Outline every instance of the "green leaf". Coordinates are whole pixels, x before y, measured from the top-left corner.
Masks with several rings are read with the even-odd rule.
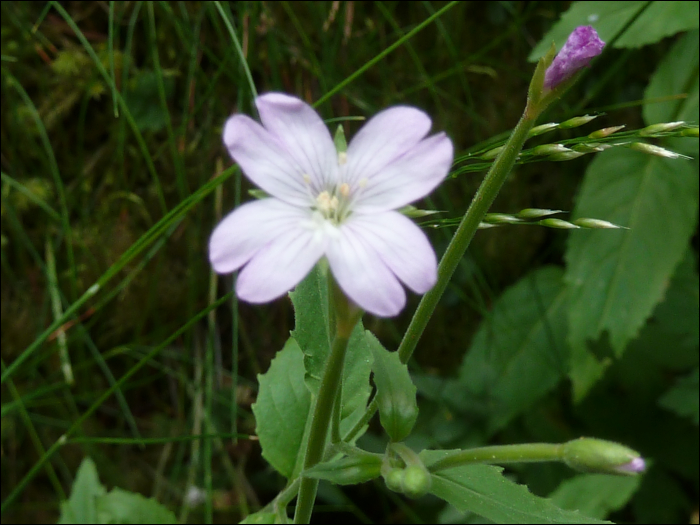
[[[677,121],[684,121],[697,124],[699,117],[699,83],[698,70],[700,33],[696,30],[686,34],[679,38],[668,52],[657,68],[645,92],[644,98],[651,101],[643,106],[643,112],[644,120],[648,125],[653,124]],[[692,157],[698,158],[698,139],[676,138],[663,140],[664,146]],[[661,102],[657,101],[664,98],[668,99]]]
[[[679,38],[663,59],[657,68],[643,96],[653,102],[644,105],[643,110],[644,121],[647,125],[682,120],[697,122],[698,101],[697,96],[698,77],[697,72],[698,63],[699,35],[697,30],[688,33]],[[679,99],[659,101],[653,99],[694,92],[695,96],[685,97]]]
[[[77,472],[73,485],[69,499],[61,503],[61,514],[58,524],[66,523],[89,524],[97,523],[97,512],[96,501],[98,497],[103,496],[106,492],[105,488],[101,485],[95,464],[88,456],[82,462]]]
[[[573,3],[571,7],[542,39],[529,55],[528,61],[536,61],[545,53],[553,41],[557,44],[557,50],[561,48],[571,32],[579,25],[592,25],[605,43],[609,42],[649,3],[642,1],[583,1]],[[614,44],[614,48],[635,48],[654,43],[668,36],[698,27],[698,2],[653,2]]]
[[[58,523],[93,524],[97,523],[106,524],[114,523],[127,524],[154,523],[175,523],[177,519],[173,513],[154,499],[144,497],[143,495],[116,488],[108,493],[100,482],[96,467],[93,461],[88,457],[83,460],[78,470],[69,500],[61,503],[61,515]]]
[[[333,335],[330,331],[330,326],[327,278],[317,264],[306,278],[289,294],[293,304],[295,313],[295,329],[291,332],[303,353],[306,373],[304,380],[310,391],[315,395],[318,391],[326,360],[329,354]]]
[[[511,419],[526,409],[539,398],[551,390],[566,374],[569,356],[566,341],[566,301],[562,269],[550,266],[539,269],[523,278],[507,290],[496,302],[490,316],[484,319],[461,366],[458,381],[450,386],[447,397],[455,397],[455,389],[462,389],[474,397],[482,400],[488,407],[489,427],[492,432],[502,428]]]
[[[638,489],[643,476],[626,477],[602,474],[583,474],[564,481],[549,497],[560,508],[570,510],[578,510],[588,516],[601,519],[605,518],[609,513],[620,509],[626,505]]]
[[[600,153],[588,167],[574,213],[574,217],[596,217],[631,228],[627,230],[578,230],[569,235],[566,256],[567,265],[565,279],[569,293],[569,340],[572,354],[570,375],[574,384],[574,398],[579,401],[601,375],[601,366],[586,346],[588,340],[595,341],[607,330],[614,355],[621,356],[628,342],[634,338],[663,296],[676,267],[684,256],[696,223],[698,178],[692,163],[652,157],[626,149],[616,149]]]
[[[315,396],[318,392],[320,382],[329,353],[332,338],[331,327],[332,313],[329,309],[327,278],[317,264],[307,278],[302,281],[290,295],[295,311],[295,328],[292,334],[303,353],[305,372],[304,381],[310,392]],[[371,342],[360,321],[355,328],[349,341],[343,375],[341,422],[341,432],[346,432],[362,417],[371,391],[369,380],[372,360],[370,348]]]
[[[348,347],[343,375],[342,397],[340,430],[342,435],[349,431],[364,415],[365,411],[372,388],[369,381],[373,360],[371,348],[375,340],[371,332],[365,331],[360,320],[356,326],[348,343]],[[354,441],[362,435],[364,430],[356,435]]]
[[[152,498],[147,498],[140,494],[116,488],[105,495],[97,499],[97,505],[98,523],[131,524],[156,524],[177,523],[177,518],[171,511]]]
[[[699,423],[699,412],[700,408],[699,395],[699,370],[696,366],[695,370],[688,375],[677,380],[673,388],[666,393],[658,402],[661,406],[670,410],[682,417],[690,417],[697,426]]]
[[[460,467],[442,470],[432,475],[432,484],[431,493],[449,503],[462,512],[471,511],[497,523],[610,523],[585,516],[577,512],[558,508],[549,500],[533,495],[526,486],[514,483],[502,475],[503,468],[487,465],[466,465]],[[453,451],[423,451],[420,455],[427,467]]]
[[[406,365],[401,363],[397,352],[389,352],[368,332],[372,342],[371,349],[374,359],[372,369],[374,373],[374,382],[377,388],[377,399],[381,425],[389,435],[392,441],[401,441],[409,435],[418,417],[418,408],[416,398],[416,388],[412,381]]]
[[[304,384],[304,357],[296,341],[291,337],[272,361],[269,370],[264,374],[259,376],[259,391],[256,403],[251,406],[256,419],[256,431],[261,444],[263,457],[279,472],[289,479],[294,472],[299,451],[303,449],[306,423],[312,406],[311,395]]]

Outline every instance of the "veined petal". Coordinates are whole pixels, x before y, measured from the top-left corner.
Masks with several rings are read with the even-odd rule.
[[[228,215],[222,220],[212,233],[209,244],[209,257],[214,270],[218,273],[228,273],[237,270],[254,257],[259,250],[269,243],[282,236],[289,235],[291,231],[298,229],[303,222],[310,220],[310,211],[290,205],[274,198],[270,198],[251,202],[244,204]]]
[[[239,274],[236,284],[236,290],[239,297],[243,300],[253,303],[264,303],[280,297],[299,283],[308,273],[324,253],[328,242],[326,236],[318,235],[314,229],[299,225],[285,234],[276,238],[259,250]]]
[[[330,239],[326,253],[333,275],[345,294],[362,308],[367,311],[381,317],[388,317],[397,315],[405,304],[405,292],[395,276],[389,269],[371,244],[363,238],[364,230],[356,231],[351,224],[346,223],[340,228],[338,237]]]
[[[421,294],[426,292],[433,287],[437,279],[437,260],[434,252],[425,234],[410,220],[401,214],[393,211],[369,215],[355,214],[346,222],[379,256],[389,269],[404,283],[413,291]]]
[[[442,132],[423,140],[408,153],[398,158],[368,179],[357,199],[353,206],[354,210],[360,212],[378,212],[396,209],[423,197],[431,192],[447,175],[451,166],[453,158],[453,146],[451,140]]]
[[[252,182],[271,195],[291,204],[299,206],[307,206],[311,200],[309,189],[304,179],[305,169],[295,161],[294,157],[290,156],[285,147],[278,138],[252,119],[245,115],[234,115],[228,119],[225,125],[223,137],[224,143],[233,159],[238,163],[245,174]]]
[[[401,156],[407,153],[426,136],[431,126],[431,121],[427,114],[415,108],[402,106],[397,106],[382,111],[374,116],[358,131],[349,144],[347,152],[347,166],[345,182],[353,186],[363,179],[368,179]]]
[[[338,180],[338,157],[334,144],[327,126],[313,108],[300,99],[280,93],[269,93],[256,98],[256,103],[262,123],[268,131],[276,136],[280,143],[284,144],[287,152],[309,177],[316,194]]]

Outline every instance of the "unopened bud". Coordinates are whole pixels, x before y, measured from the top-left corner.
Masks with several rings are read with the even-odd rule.
[[[590,438],[581,438],[563,444],[563,458],[565,463],[572,468],[584,472],[629,475],[635,475],[644,471],[646,466],[644,461],[636,451],[620,444],[608,441]]]
[[[563,122],[559,125],[560,129],[566,129],[578,127],[587,124],[599,116],[597,115],[593,116],[589,115],[574,117]]]
[[[544,87],[547,89],[553,89],[558,85],[571,77],[581,69],[589,64],[592,58],[600,54],[605,44],[600,39],[593,26],[579,26],[570,34],[566,42],[545,72]]]
[[[415,499],[427,494],[431,487],[432,483],[431,475],[423,465],[410,465],[404,469],[402,482],[403,486],[403,493],[409,497]]]
[[[537,126],[533,127],[528,134],[528,137],[532,137],[537,136],[557,128],[560,126],[556,123],[548,123]]]
[[[403,480],[403,469],[396,468],[390,470],[385,474],[383,476],[386,485],[391,491],[400,493],[403,492],[403,488],[402,484]]]
[[[683,155],[666,149],[661,147],[650,144],[638,142],[636,142],[628,145],[629,148],[634,150],[653,155],[665,158],[677,159],[682,157],[687,158]]]
[[[624,128],[626,126],[622,125],[621,126],[617,126],[605,128],[595,131],[589,134],[588,137],[594,139],[599,139],[604,138]]]
[[[674,130],[684,125],[686,123],[683,121],[676,121],[678,122],[673,122],[656,124],[648,126],[640,130],[639,133],[640,136],[652,136],[661,133]]]

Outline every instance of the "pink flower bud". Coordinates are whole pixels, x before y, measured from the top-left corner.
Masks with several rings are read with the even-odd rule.
[[[592,26],[579,26],[571,33],[563,47],[554,59],[552,63],[546,71],[544,85],[545,89],[552,89],[562,82],[568,79],[581,69],[589,64],[592,58],[600,54],[605,44],[598,36],[598,34]]]

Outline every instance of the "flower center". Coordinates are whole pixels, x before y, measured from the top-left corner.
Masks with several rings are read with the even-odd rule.
[[[339,186],[331,190],[324,190],[315,198],[315,202],[313,208],[321,214],[325,219],[330,221],[333,225],[338,225],[344,221],[350,213],[350,187],[347,183],[343,183]]]

